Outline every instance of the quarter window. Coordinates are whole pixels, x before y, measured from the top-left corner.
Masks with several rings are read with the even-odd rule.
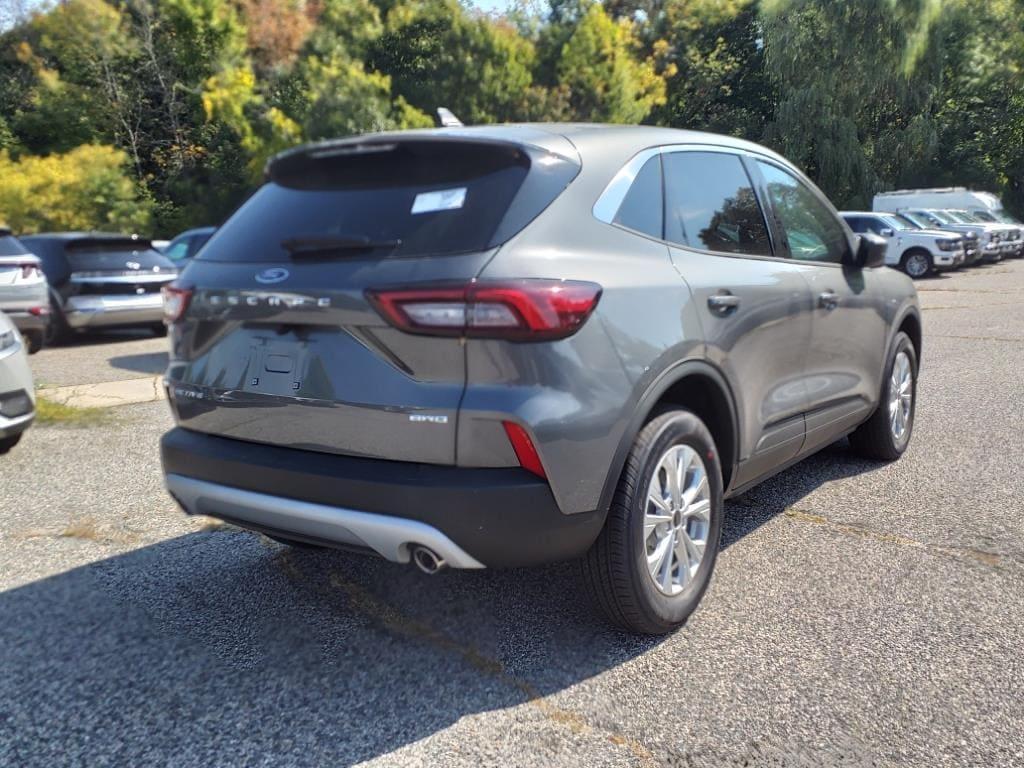
[[[772,250],[764,216],[749,178],[739,157],[731,154],[708,152],[677,152],[664,155],[665,193],[665,238],[675,243],[708,251],[754,255],[772,255]]]
[[[662,169],[660,155],[649,159],[638,173],[624,199],[613,221],[616,224],[661,239],[663,235]]]
[[[773,165],[757,161],[767,185],[768,194],[776,215],[787,236],[791,258],[801,260],[840,263],[849,245],[845,232],[837,219],[809,188],[789,173]]]

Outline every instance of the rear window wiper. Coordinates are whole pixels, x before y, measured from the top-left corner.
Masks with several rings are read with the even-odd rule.
[[[355,235],[351,236],[332,236],[328,235],[290,238],[283,240],[280,244],[293,258],[307,256],[328,255],[332,253],[354,252],[381,249],[397,249],[401,244],[401,240],[374,241],[367,237]]]

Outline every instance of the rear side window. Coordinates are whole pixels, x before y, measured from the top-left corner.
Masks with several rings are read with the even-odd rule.
[[[663,215],[664,211],[662,187],[662,169],[660,156],[654,156],[646,162],[634,180],[613,220],[615,224],[661,239],[663,235]]]
[[[29,252],[18,239],[10,235],[6,235],[0,234],[0,256],[17,256],[29,254]]]
[[[840,263],[849,245],[845,231],[839,221],[808,187],[791,174],[772,164],[757,161],[766,184],[771,204],[785,232],[789,247],[791,258],[799,260]]]
[[[771,255],[772,251],[765,219],[749,178],[739,157],[731,154],[706,152],[678,152],[664,155],[665,197],[665,238],[675,243],[709,251],[754,255]]]
[[[443,255],[486,250],[511,238],[550,204],[578,173],[579,165],[560,156],[501,142],[402,141],[306,149],[283,156],[269,167],[270,179],[212,237],[196,258],[207,261],[277,261],[299,255],[372,255],[378,257]]]

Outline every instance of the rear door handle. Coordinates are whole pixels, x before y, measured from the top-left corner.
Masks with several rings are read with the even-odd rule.
[[[707,302],[710,310],[715,314],[721,316],[725,316],[735,311],[740,306],[740,297],[731,294],[726,292],[722,292],[708,297]]]
[[[828,290],[818,295],[818,302],[819,306],[827,310],[835,309],[839,303],[839,297],[834,291]]]

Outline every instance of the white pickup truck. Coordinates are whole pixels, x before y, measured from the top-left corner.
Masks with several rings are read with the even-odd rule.
[[[969,259],[964,238],[955,232],[920,228],[909,220],[897,214],[849,211],[840,214],[854,232],[861,233],[869,232],[887,239],[886,264],[900,269],[914,279],[925,277],[933,271],[954,269],[963,265]]]

